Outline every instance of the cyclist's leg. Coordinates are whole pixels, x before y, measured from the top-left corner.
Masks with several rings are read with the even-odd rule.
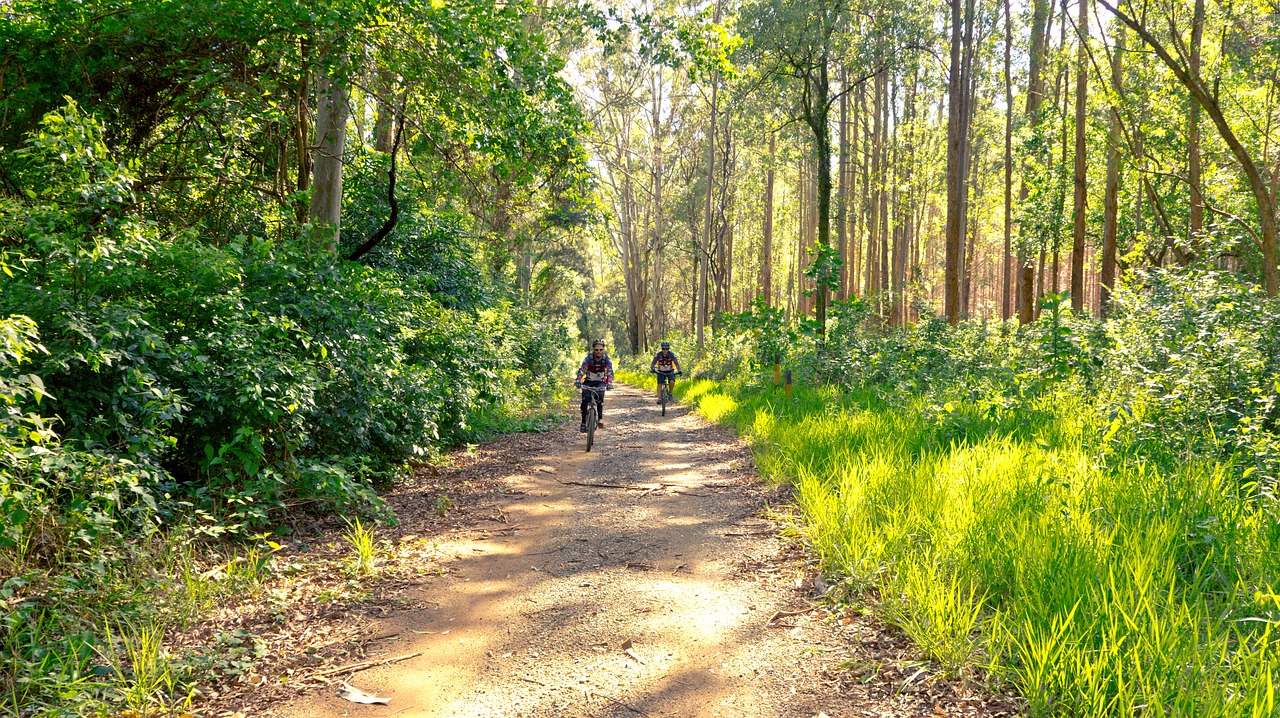
[[[580,406],[581,422],[582,427],[586,425],[588,406],[589,408],[589,393],[590,389],[584,386],[581,393],[581,404]]]
[[[597,405],[596,403],[598,425],[603,426],[603,410],[605,394],[604,388],[600,387],[596,391]]]

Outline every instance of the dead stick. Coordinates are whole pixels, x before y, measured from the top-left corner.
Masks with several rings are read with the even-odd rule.
[[[374,661],[367,661],[336,668],[328,669],[311,674],[308,678],[317,678],[342,673],[349,671],[353,672],[365,670],[374,667],[404,661],[422,655],[421,651],[413,653],[391,658]]]
[[[617,699],[602,693],[592,691],[591,694],[605,699],[635,714],[642,714],[646,713],[642,710],[629,705]]]

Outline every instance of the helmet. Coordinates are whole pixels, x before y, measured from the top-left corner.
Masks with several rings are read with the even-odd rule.
[[[669,350],[671,345],[669,341],[664,341],[662,342],[661,343],[661,349],[665,350]]]
[[[592,349],[596,346],[604,347],[605,343],[603,339],[595,339],[592,343]]]

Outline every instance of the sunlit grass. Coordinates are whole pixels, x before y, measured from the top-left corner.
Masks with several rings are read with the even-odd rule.
[[[351,564],[351,571],[358,576],[371,576],[377,572],[376,563],[376,544],[374,527],[364,525],[359,518],[348,522],[348,529],[343,535],[344,540],[351,546],[353,553]]]
[[[1274,716],[1280,649],[1273,626],[1280,617],[1280,600],[1275,597],[1280,540],[1274,505],[1250,496],[1224,467],[1177,457],[1131,458],[1096,441],[1106,428],[1094,426],[1069,392],[1042,397],[1004,416],[984,416],[968,406],[949,407],[941,416],[923,406],[889,407],[874,398],[798,387],[792,399],[773,389],[695,382],[677,388],[680,396],[710,418],[731,423],[752,440],[763,475],[794,483],[807,539],[827,570],[855,591],[874,589],[881,595],[880,610],[950,675],[984,669],[983,673],[1025,695],[1031,715],[1111,716]]]

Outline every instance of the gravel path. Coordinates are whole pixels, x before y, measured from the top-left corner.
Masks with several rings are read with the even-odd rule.
[[[440,537],[435,553],[450,556],[449,571],[414,588],[417,607],[376,620],[375,635],[394,636],[368,655],[371,660],[421,653],[415,657],[355,673],[347,680],[362,691],[391,699],[389,705],[360,705],[339,698],[334,690],[313,690],[273,707],[271,713],[302,718],[329,716],[817,716],[962,715],[987,714],[949,694],[945,711],[929,696],[896,688],[896,695],[875,696],[874,684],[895,685],[881,669],[905,651],[901,640],[886,640],[880,655],[857,664],[875,665],[873,680],[856,671],[832,678],[829,670],[838,660],[850,665],[849,633],[863,630],[858,619],[822,614],[826,621],[789,613],[814,609],[813,574],[795,545],[777,538],[777,526],[760,516],[766,501],[784,498],[756,478],[749,451],[737,440],[679,407],[662,418],[649,393],[623,386],[609,394],[605,420],[594,450],[585,454],[576,426],[556,432],[507,477],[492,524]],[[875,628],[854,643],[883,636]]]

